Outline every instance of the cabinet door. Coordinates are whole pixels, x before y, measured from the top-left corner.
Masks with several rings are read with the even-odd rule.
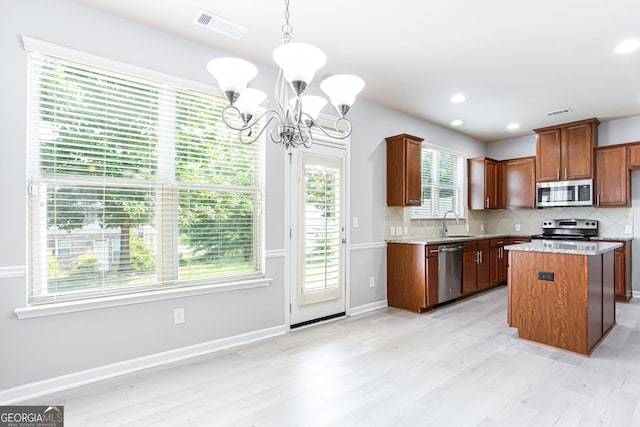
[[[628,144],[628,167],[635,169],[640,168],[640,143]]]
[[[462,292],[463,294],[475,291],[477,288],[477,280],[478,252],[475,251],[463,253],[463,262],[462,285]]]
[[[468,159],[468,201],[469,209],[474,210],[480,210],[485,209],[485,197],[484,193],[485,185],[485,163],[483,158],[476,158],[472,159]]]
[[[432,256],[427,258],[426,259],[426,306],[432,306],[438,303],[438,299],[438,256]]]
[[[596,204],[601,207],[616,207],[629,206],[629,182],[630,176],[626,161],[626,146],[617,146],[609,148],[604,147],[596,149],[596,192],[595,194]]]
[[[498,209],[498,193],[497,189],[498,177],[498,171],[497,162],[489,159],[485,159],[485,209]]]
[[[498,279],[498,283],[502,283],[506,282],[507,276],[507,256],[505,255],[506,251],[505,252],[504,247],[500,247],[499,250],[499,260]]]
[[[422,191],[421,186],[421,141],[409,139],[405,139],[406,147],[405,153],[406,157],[405,162],[406,166],[405,189],[405,205],[410,206],[420,206],[421,204]]]
[[[561,133],[560,129],[551,129],[553,130],[542,131],[537,134],[536,143],[536,177],[538,182],[542,182],[557,181],[559,178],[561,158]]]
[[[593,177],[593,151],[594,145],[593,126],[590,122],[572,126],[568,126],[562,129],[562,145],[560,179],[565,180],[587,179]]]
[[[500,282],[500,248],[496,247],[490,249],[490,285],[494,285]]]
[[[479,260],[477,272],[477,285],[478,289],[483,289],[489,287],[491,283],[490,272],[490,251],[487,247],[487,249],[482,249],[478,251],[479,255]]]
[[[511,209],[534,208],[535,204],[536,181],[535,174],[535,157],[524,158],[507,160],[502,162],[503,189],[504,193],[504,208]]]

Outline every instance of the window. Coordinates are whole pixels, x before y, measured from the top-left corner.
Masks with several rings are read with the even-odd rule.
[[[192,285],[235,282],[264,276],[263,209],[263,144],[244,145],[220,119],[225,102],[221,97],[171,84],[87,65],[34,50],[25,38],[25,45],[29,53],[29,88],[30,270],[29,303],[35,304]]]
[[[412,207],[412,218],[430,218],[441,217],[448,211],[453,211],[460,217],[464,216],[463,190],[464,185],[463,172],[463,157],[458,154],[440,149],[423,142],[421,151],[422,201],[421,207]]]

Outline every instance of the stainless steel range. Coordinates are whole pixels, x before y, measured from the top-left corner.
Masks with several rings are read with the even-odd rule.
[[[543,233],[532,237],[532,239],[548,239],[563,240],[586,241],[598,236],[598,221],[589,219],[555,219],[553,220],[547,220],[543,221],[542,228]]]

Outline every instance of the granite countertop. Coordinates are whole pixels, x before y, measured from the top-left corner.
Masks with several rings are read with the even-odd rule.
[[[424,237],[410,237],[395,239],[388,239],[387,242],[390,243],[417,244],[421,245],[440,244],[476,240],[508,237],[530,237],[530,235],[520,235],[512,233],[500,233],[498,234],[471,234],[457,235],[453,234],[444,238],[442,236]]]
[[[605,236],[600,236],[592,238],[591,240],[594,241],[631,241],[633,240],[633,236],[609,236],[603,235]]]
[[[555,240],[533,240],[532,242],[505,246],[505,250],[516,251],[544,252],[553,253],[560,253],[578,255],[598,255],[622,246],[623,243],[595,241],[577,241]]]

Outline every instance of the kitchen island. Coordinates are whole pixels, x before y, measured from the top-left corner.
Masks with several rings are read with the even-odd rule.
[[[528,243],[505,246],[509,252],[508,279],[508,322],[510,326],[517,328],[519,337],[584,355],[588,355],[615,324],[614,251],[622,243],[604,242],[580,242],[557,240],[535,240]]]

